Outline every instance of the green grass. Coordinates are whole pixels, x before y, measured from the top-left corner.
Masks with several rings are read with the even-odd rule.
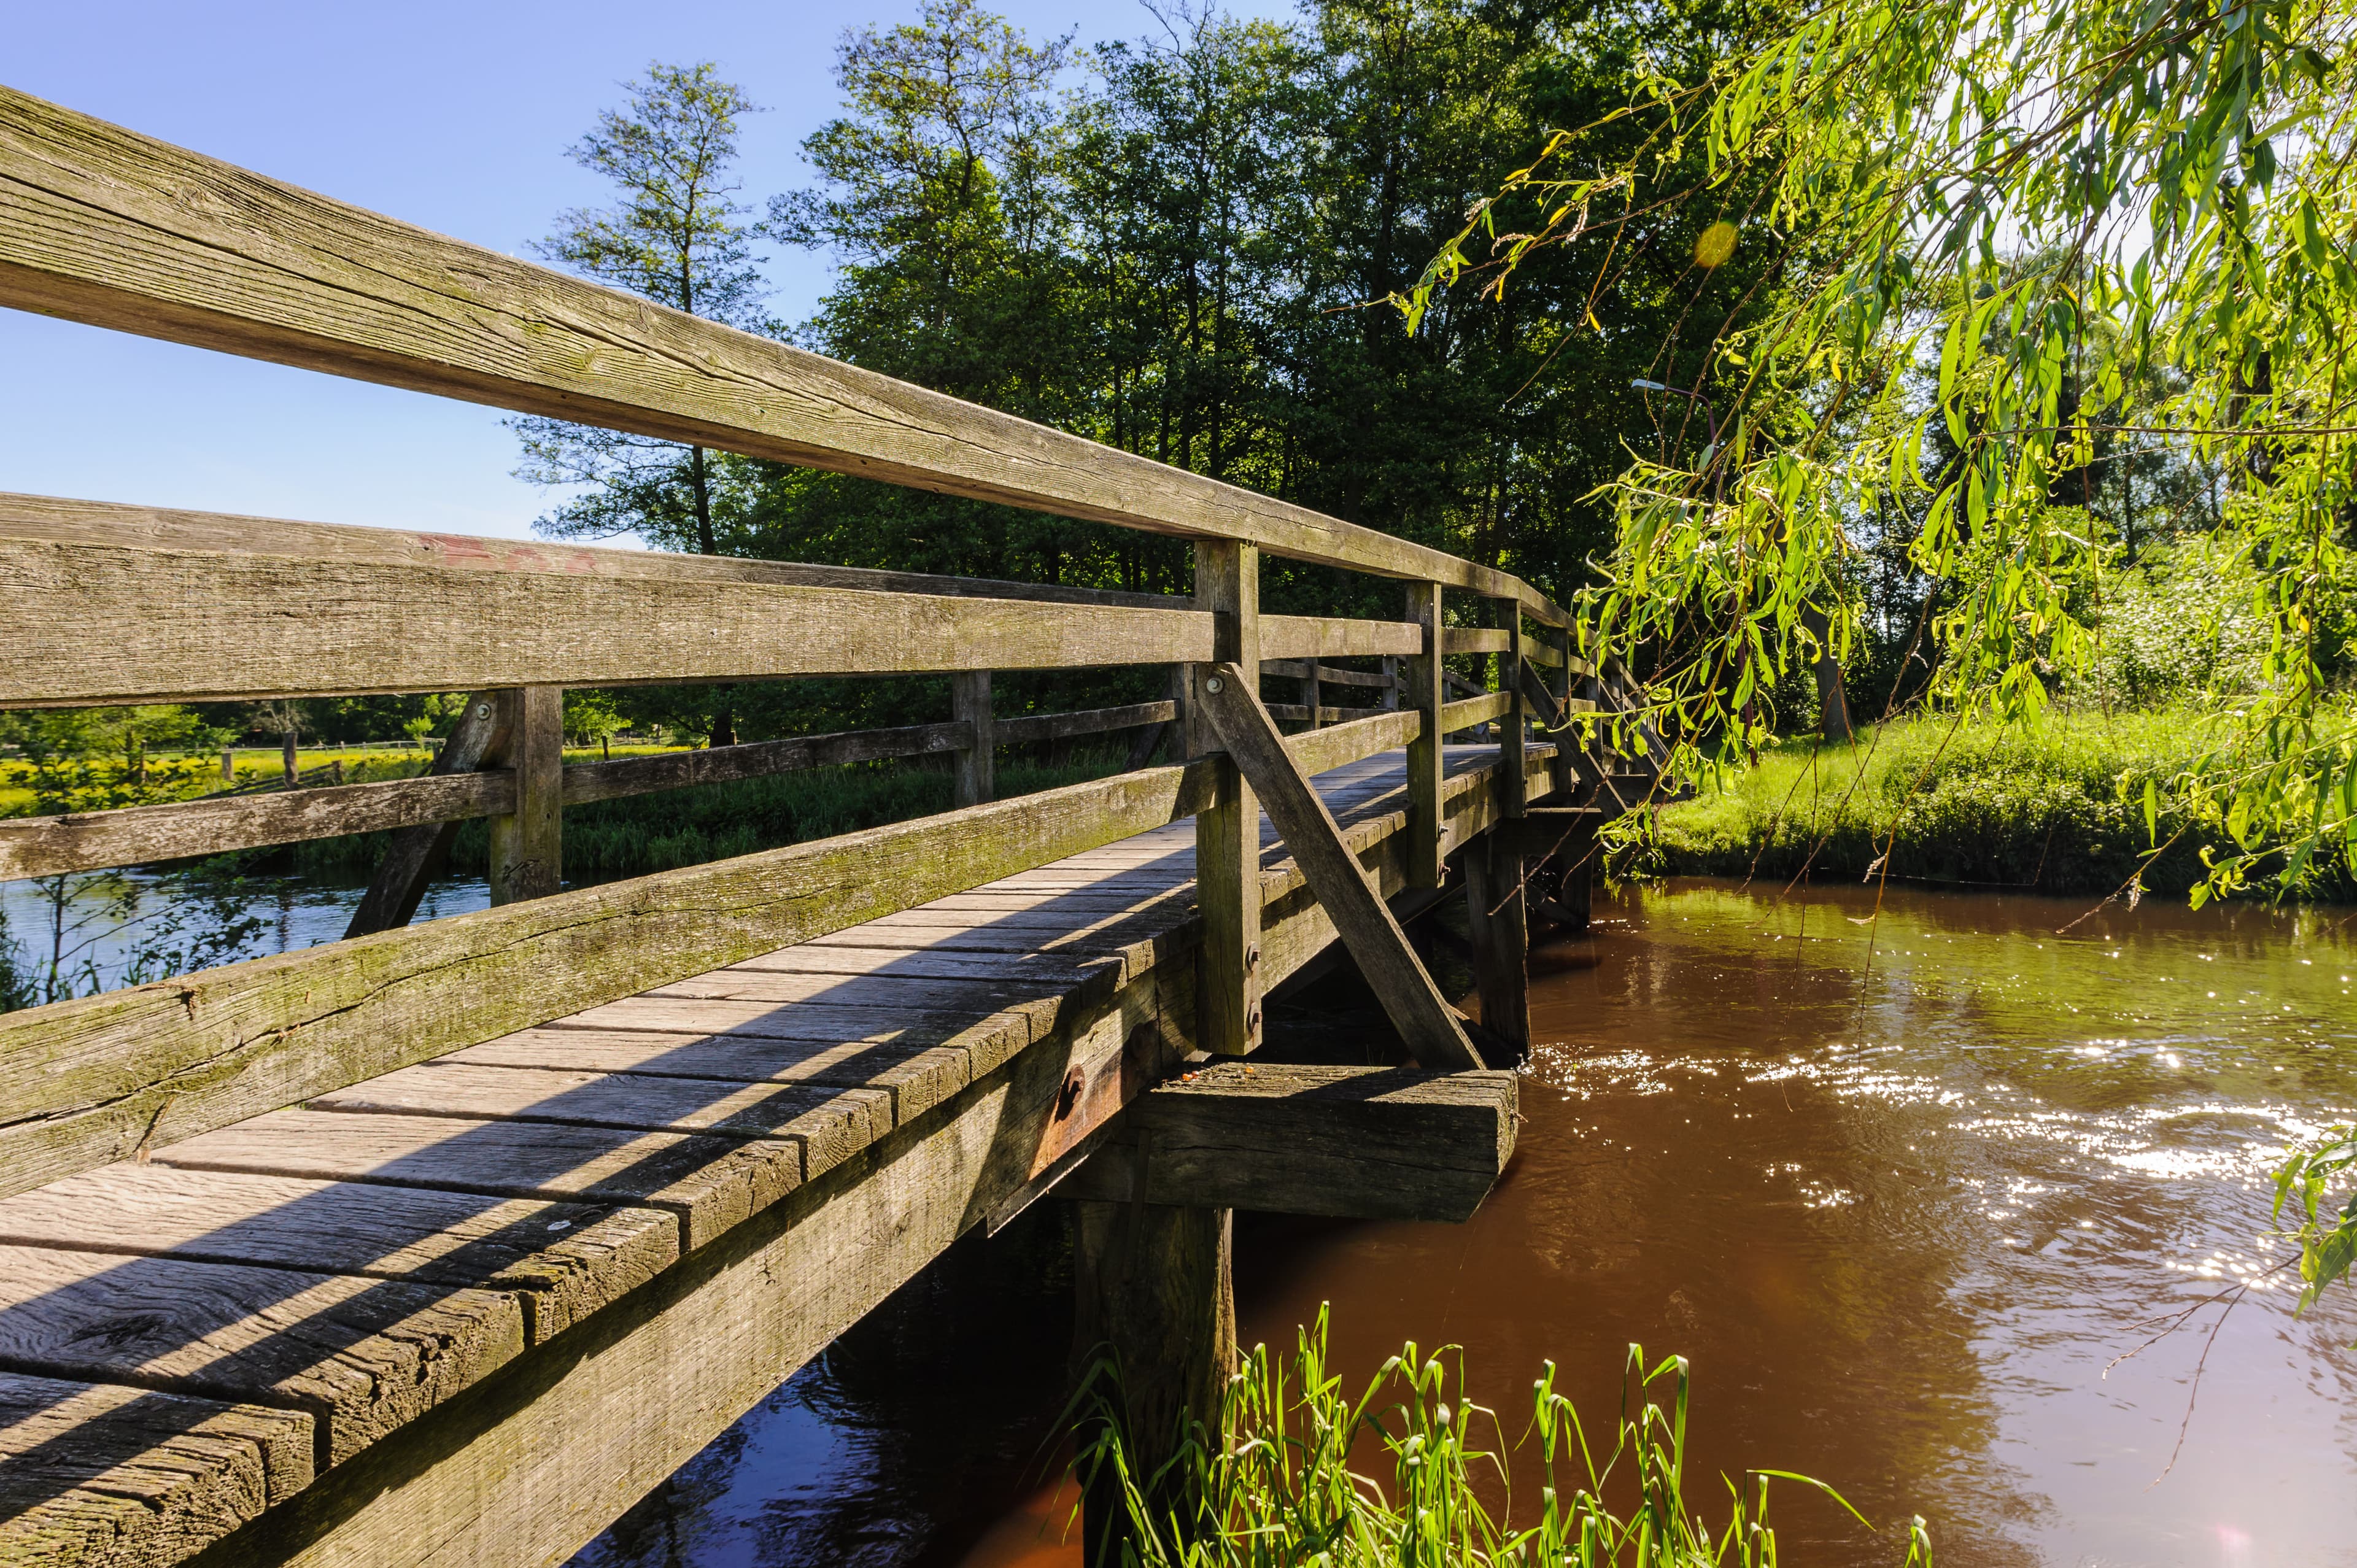
[[[2034,724],[2004,725],[1922,719],[1892,723],[1846,746],[1821,746],[1806,737],[1788,742],[1698,800],[1664,810],[1647,868],[1667,873],[1792,878],[1806,865],[1814,879],[1859,879],[1890,843],[1889,875],[1901,878],[2073,895],[2111,893],[2134,875],[2150,847],[2141,788],[2148,776],[2162,785],[2158,836],[2166,842],[2185,822],[2167,799],[2168,779],[2194,766],[2212,731],[2196,711],[2172,709],[2132,714],[2053,714]],[[2203,875],[2199,852],[2208,834],[2189,830],[2144,873],[2147,892],[2182,895]],[[2298,892],[2305,898],[2345,901],[2357,893],[2344,863],[2313,870]]]
[[[1413,1343],[1387,1361],[1355,1398],[1345,1392],[1328,1359],[1328,1318],[1323,1311],[1284,1358],[1256,1346],[1225,1391],[1219,1443],[1196,1429],[1178,1441],[1162,1465],[1143,1460],[1128,1426],[1117,1368],[1099,1361],[1074,1406],[1081,1416],[1074,1472],[1084,1491],[1115,1501],[1125,1538],[1099,1560],[1138,1568],[1775,1568],[1779,1550],[1767,1516],[1771,1478],[1839,1497],[1818,1482],[1781,1471],[1752,1470],[1740,1478],[1686,1476],[1690,1375],[1682,1357],[1649,1363],[1640,1347],[1629,1348],[1622,1407],[1613,1427],[1585,1423],[1544,1365],[1527,1412],[1506,1420],[1465,1398],[1461,1352],[1423,1355]],[[1931,1544],[1919,1518],[1883,1561],[1932,1568]],[[1536,1497],[1516,1499],[1502,1484],[1518,1456],[1544,1478]]]
[[[565,811],[563,854],[567,881],[603,881],[699,864],[948,811],[952,806],[952,779],[945,768],[907,762],[888,762],[815,769],[589,803]],[[1105,747],[1077,752],[1060,767],[1002,761],[996,774],[996,794],[1003,799],[1117,772],[1124,751]],[[367,876],[384,853],[385,835],[372,834],[291,845],[293,869],[328,880],[354,880]],[[452,852],[449,870],[462,875],[482,875],[488,867],[488,828],[479,821],[462,824]]]

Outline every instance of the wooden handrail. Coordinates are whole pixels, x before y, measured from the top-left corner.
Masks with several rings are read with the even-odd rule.
[[[1517,600],[1534,619],[1563,626],[1566,612],[1512,575],[680,312],[315,195],[6,88],[0,88],[0,303],[131,332],[511,409],[1150,532],[1249,543],[1275,555]]]

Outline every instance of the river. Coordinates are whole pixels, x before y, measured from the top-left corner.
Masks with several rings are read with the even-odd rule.
[[[1894,889],[1794,894],[1684,881],[1599,902],[1596,930],[1534,956],[1536,1038],[1515,1165],[1467,1226],[1239,1220],[1236,1293],[1243,1338],[1279,1344],[1330,1300],[1339,1360],[1363,1372],[1406,1339],[1462,1344],[1477,1393],[1516,1431],[1530,1377],[1551,1357],[1591,1418],[1609,1423],[1627,1344],[1692,1359],[1695,1475],[1770,1466],[1824,1478],[1882,1529],[1872,1534],[1793,1487],[1775,1497],[1788,1563],[1894,1564],[1910,1512],[1927,1516],[1943,1563],[2058,1568],[2357,1564],[2357,1291],[2295,1318],[2285,1249],[2265,1239],[2277,1149],[2357,1105],[2357,923],[2347,910],[2113,908],[2079,922],[2085,902]],[[579,1568],[1071,1564],[1049,1442],[1069,1309],[1052,1204],[995,1240],[967,1242],[784,1387],[580,1555]],[[1272,1036],[1329,1044],[1381,1030],[1343,983],[1271,1016]],[[2156,1316],[2256,1278],[2221,1326],[2218,1307],[2104,1374]]]

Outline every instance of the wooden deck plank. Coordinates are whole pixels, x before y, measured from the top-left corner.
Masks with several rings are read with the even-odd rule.
[[[762,1082],[743,1083],[584,1071],[433,1062],[404,1069],[309,1101],[311,1111],[541,1123],[635,1131],[713,1133],[791,1141],[802,1146],[804,1180],[865,1147],[890,1125],[890,1096],[867,1089]]]
[[[305,1412],[216,1402],[134,1389],[0,1372],[0,1564],[19,1568],[167,1568],[310,1484],[314,1475],[314,1419]]]
[[[185,1170],[155,1164],[123,1163],[0,1201],[0,1242],[37,1247],[67,1239],[80,1250],[303,1269],[433,1285],[474,1286],[513,1293],[524,1305],[530,1339],[536,1344],[672,1265],[680,1252],[677,1218],[651,1208],[616,1208],[256,1174]]]
[[[155,1155],[157,1162],[180,1168],[237,1171],[437,1188],[500,1197],[652,1207],[676,1214],[683,1223],[683,1245],[691,1251],[801,1185],[802,1147],[792,1142],[739,1142],[708,1136],[513,1122],[290,1110],[273,1112],[174,1145]]]
[[[338,1463],[509,1361],[524,1349],[523,1312],[515,1296],[500,1292],[432,1287],[317,1273],[30,1247],[0,1246],[0,1367],[38,1376],[130,1385],[231,1402],[269,1403],[307,1411],[318,1423],[316,1452],[320,1465]]]

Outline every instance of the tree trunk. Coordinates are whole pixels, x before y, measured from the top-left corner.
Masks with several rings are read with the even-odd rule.
[[[1803,611],[1803,624],[1819,644],[1813,668],[1821,708],[1821,733],[1825,741],[1846,744],[1853,740],[1854,733],[1846,699],[1844,673],[1829,645],[1829,618],[1823,610],[1809,608]]]

